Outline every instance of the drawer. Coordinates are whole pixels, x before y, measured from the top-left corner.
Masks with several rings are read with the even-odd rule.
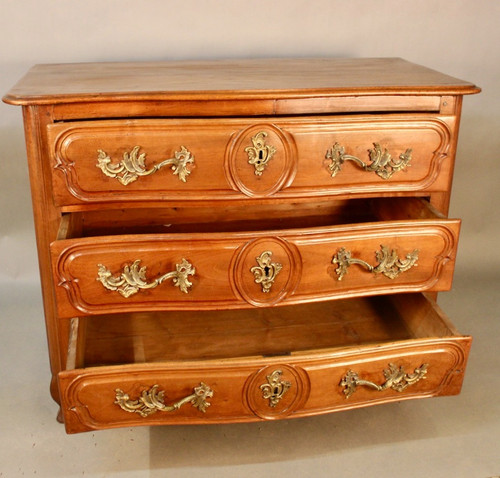
[[[248,230],[246,222],[218,224],[219,232],[181,232],[190,224],[169,224],[165,229],[178,232],[93,236],[90,224],[78,231],[85,237],[57,240],[51,246],[59,317],[72,317],[77,315],[154,310],[246,308],[293,304],[353,296],[414,291],[437,291],[449,289],[451,283],[460,224],[458,220],[441,218],[425,200],[409,198],[383,200],[346,201],[337,205],[337,212],[327,209],[308,219],[310,227],[302,226],[304,219],[292,217],[282,220],[280,229],[268,229],[269,223],[263,220],[260,226],[265,230]],[[66,223],[60,236],[71,235]],[[202,231],[202,225],[194,223],[195,230]]]
[[[58,375],[62,409],[67,430],[70,433],[122,426],[237,422],[298,417],[402,400],[460,393],[471,338],[460,335],[435,303],[420,293],[350,299],[279,308],[199,313],[185,311],[160,314],[139,313],[72,319],[71,334],[67,368]]]
[[[384,193],[446,190],[451,176],[455,127],[455,117],[416,114],[410,115],[333,116],[241,119],[203,119],[107,120],[58,123],[48,125],[48,137],[51,147],[53,187],[56,205],[63,206],[108,202],[136,202],[167,201],[180,204],[203,202],[209,200],[238,200],[271,198],[294,199],[360,194],[379,195]]]

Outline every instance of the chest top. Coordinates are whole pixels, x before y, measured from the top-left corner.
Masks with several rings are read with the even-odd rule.
[[[166,100],[260,98],[290,99],[353,95],[419,95],[438,94],[445,95],[478,93],[479,89],[472,84],[398,58],[375,58],[371,59],[272,59],[120,63],[88,63],[35,65],[4,98],[5,102],[18,105],[114,101],[119,100]]]

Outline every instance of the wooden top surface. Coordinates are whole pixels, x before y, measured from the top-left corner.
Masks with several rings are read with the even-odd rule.
[[[322,96],[405,94],[419,95],[438,94],[471,94],[481,91],[472,84],[398,58],[381,58],[377,59],[275,59],[115,63],[42,64],[34,66],[11,90],[3,99],[6,103],[22,105],[96,101],[137,100],[238,99],[259,98],[300,98]]]

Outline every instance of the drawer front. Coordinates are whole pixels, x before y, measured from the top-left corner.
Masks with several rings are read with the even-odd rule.
[[[115,427],[147,425],[219,423],[278,419],[305,416],[399,400],[455,394],[460,391],[468,353],[469,339],[465,337],[407,341],[395,344],[327,351],[320,353],[290,357],[261,358],[209,362],[167,363],[98,367],[65,371],[59,374],[59,385],[66,428],[69,433]]]
[[[451,148],[455,129],[455,118],[424,115],[390,115],[384,116],[248,119],[172,120],[116,120],[52,124],[47,128],[51,146],[54,194],[56,205],[72,205],[100,202],[150,201],[197,202],[209,200],[242,200],[250,198],[285,198],[292,199],[401,191],[443,191],[448,187],[453,161]]]
[[[151,310],[245,308],[291,304],[342,297],[429,290],[445,290],[451,286],[460,221],[447,219],[430,220],[398,221],[270,232],[110,236],[56,241],[51,246],[59,317],[70,317],[87,314]]]

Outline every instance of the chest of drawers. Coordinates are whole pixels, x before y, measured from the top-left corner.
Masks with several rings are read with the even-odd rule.
[[[436,293],[451,287],[460,221],[447,217],[462,97],[480,91],[476,86],[399,59],[310,59],[195,62],[36,65],[3,99],[23,109],[52,377],[51,391],[69,433],[122,426],[253,421],[305,416],[393,401],[459,393],[461,387],[471,338],[460,334],[435,303]]]

